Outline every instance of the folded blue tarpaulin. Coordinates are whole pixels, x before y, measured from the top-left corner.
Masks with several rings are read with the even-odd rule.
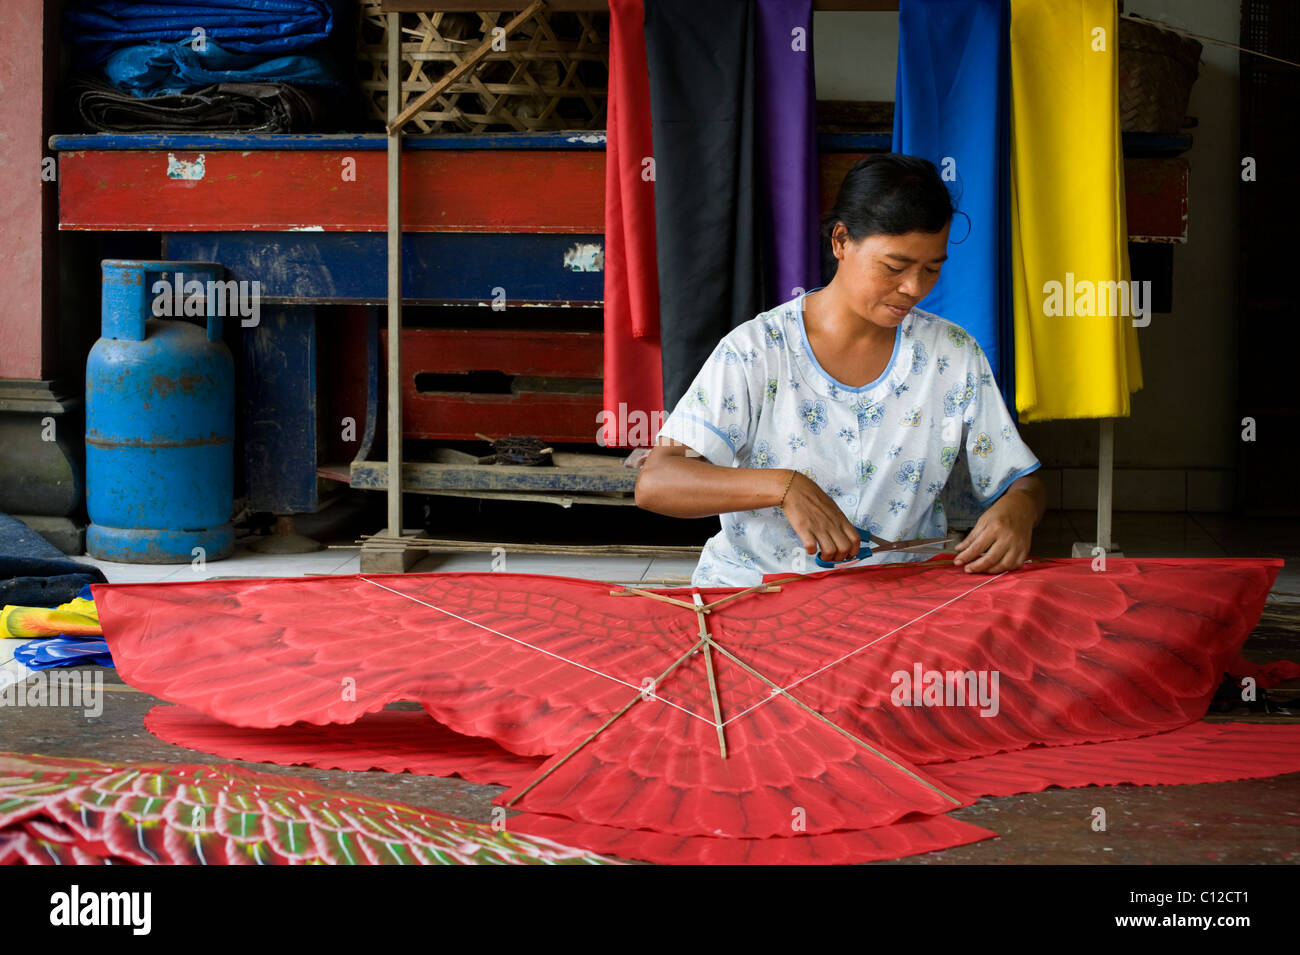
[[[150,43],[123,48],[113,53],[104,66],[105,78],[116,88],[140,98],[184,93],[216,83],[282,83],[323,91],[342,90],[343,82],[331,64],[320,57],[299,54],[280,56],[269,60],[262,56],[234,52],[213,41],[207,41],[204,51],[196,51],[188,40],[169,44]]]
[[[139,3],[126,0],[71,0],[65,10],[65,36],[92,65],[102,64],[118,48],[152,42],[167,43],[196,38],[195,29],[201,29],[205,42],[215,40],[229,50],[268,57],[301,50],[327,39],[334,29],[343,0],[178,0],[174,2]]]

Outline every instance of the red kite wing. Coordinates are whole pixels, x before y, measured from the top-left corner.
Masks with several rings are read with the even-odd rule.
[[[292,724],[350,722],[395,700],[417,700],[436,720],[462,734],[491,737],[510,750],[527,755],[549,755],[596,726],[694,643],[698,629],[693,613],[643,598],[612,597],[609,585],[564,578],[509,574],[431,574],[94,586],[93,590],[109,646],[123,679],[138,688],[240,726],[266,727]]]
[[[762,838],[886,826],[911,813],[939,814],[971,803],[974,798],[941,786],[876,745],[855,740],[783,697],[726,726],[727,758],[721,759],[715,723],[692,715],[708,696],[703,656],[698,654],[663,683],[660,694],[684,704],[676,708],[656,699],[639,704],[567,760],[562,753],[544,765],[536,787],[517,786],[496,801],[526,811],[564,816],[578,822],[630,829],[642,828],[675,835]],[[728,716],[727,699],[750,700],[766,687],[725,658],[714,661],[724,721]]]
[[[473,783],[511,785],[528,781],[538,771],[545,758],[515,755],[488,738],[463,736],[434,721],[425,711],[389,710],[364,715],[354,723],[260,728],[236,727],[184,706],[158,705],[145,714],[144,728],[163,741],[229,759],[354,771],[378,770],[436,776],[457,775]]]
[[[1039,560],[1016,572],[993,577],[967,574],[948,563],[894,565],[814,576],[784,584],[780,593],[735,601],[724,608],[713,632],[719,644],[845,729],[886,745],[908,762],[923,764],[1014,750],[1037,744],[1052,745],[1134,737],[1167,731],[1199,719],[1259,616],[1280,560],[1110,560],[1104,572],[1094,572],[1088,560]],[[968,695],[927,704],[920,692],[904,694],[918,674],[972,674],[975,680],[950,681]],[[982,678],[989,689],[996,674],[996,706],[981,706],[970,691]]]

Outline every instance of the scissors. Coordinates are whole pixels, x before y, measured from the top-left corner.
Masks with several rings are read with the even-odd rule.
[[[906,550],[917,547],[947,543],[952,539],[947,537],[908,540],[892,542],[878,537],[863,529],[854,526],[863,543],[857,556],[838,561],[828,561],[823,559],[819,550],[814,562],[820,567],[828,568],[873,556],[873,552],[882,552],[898,550]]]

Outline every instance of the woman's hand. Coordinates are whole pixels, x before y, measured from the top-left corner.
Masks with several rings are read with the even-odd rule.
[[[966,538],[957,544],[954,563],[969,573],[999,573],[1020,568],[1029,556],[1033,530],[1045,508],[1045,489],[1037,478],[1028,476],[1019,480],[982,514]]]
[[[793,471],[793,478],[785,495],[783,507],[786,518],[799,537],[807,553],[814,556],[819,550],[823,560],[840,561],[856,558],[860,549],[859,534],[850,521],[835,503],[817,484],[801,473]]]

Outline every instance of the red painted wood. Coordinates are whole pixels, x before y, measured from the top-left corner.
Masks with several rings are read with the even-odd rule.
[[[414,382],[419,373],[446,374],[473,371],[498,371],[508,375],[599,380],[603,373],[603,337],[600,333],[510,330],[438,329],[404,329],[403,334],[403,430],[406,437],[433,439],[474,439],[476,431],[494,436],[537,435],[548,441],[594,444],[602,396],[539,392],[504,394],[442,391],[421,393]],[[381,330],[381,353],[386,347],[386,331]]]
[[[403,333],[403,368],[408,377],[420,372],[447,373],[490,370],[512,375],[599,379],[603,377],[603,334],[589,332],[451,329],[406,329]],[[386,349],[386,330],[381,330],[381,338]]]
[[[596,444],[597,422],[603,403],[600,395],[566,395],[531,393],[515,395],[450,393],[419,394],[406,388],[403,399],[403,431],[407,438],[474,439],[476,431],[495,437],[511,435],[536,435],[547,441]]]
[[[59,156],[60,228],[81,230],[222,231],[260,230],[383,231],[386,227],[386,158],[384,152],[300,151],[207,151],[202,179],[169,178],[167,150],[115,151],[66,151]],[[603,233],[604,153],[599,151],[408,151],[403,158],[403,227],[411,232]],[[174,153],[176,159],[194,164],[200,153]],[[355,181],[344,181],[349,159],[355,161]]]
[[[168,178],[168,152],[159,150],[64,151],[59,158],[60,228],[83,230],[200,231],[268,230],[381,231],[385,230],[385,156],[382,152],[217,150],[205,152],[202,180]],[[403,226],[411,232],[604,233],[604,153],[597,151],[408,151],[403,158]],[[1125,160],[1130,236],[1186,239],[1186,161],[1175,157]],[[864,154],[826,153],[820,161],[821,209],[829,209],[845,173]],[[355,181],[344,181],[345,160],[355,160]],[[177,153],[176,159],[194,163],[200,153]]]
[[[1129,237],[1134,240],[1186,242],[1188,233],[1187,196],[1188,188],[1188,162],[1181,158],[1134,158],[1125,160],[1125,179],[1127,222]]]

